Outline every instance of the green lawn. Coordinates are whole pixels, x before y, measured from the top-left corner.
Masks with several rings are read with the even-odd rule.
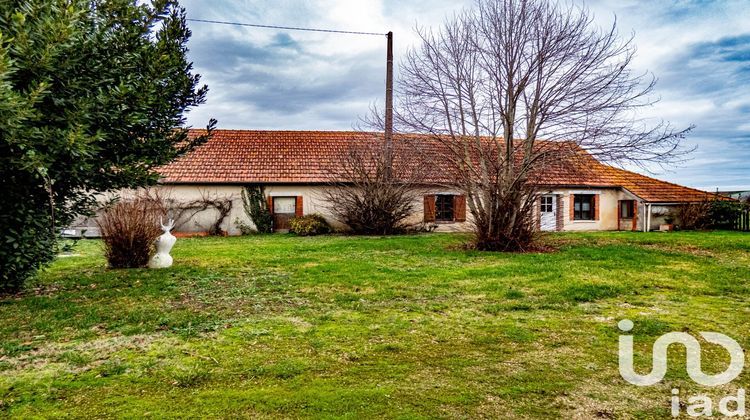
[[[650,347],[657,336],[669,331],[715,331],[729,335],[750,350],[750,235],[738,233],[592,233],[551,235],[544,239],[560,251],[546,254],[494,254],[461,250],[466,236],[443,234],[380,238],[270,236],[180,239],[174,249],[175,267],[163,270],[107,270],[98,241],[82,241],[74,251],[82,255],[60,259],[22,296],[0,300],[0,417],[112,416],[335,417],[486,417],[649,418],[669,416],[670,389],[677,386],[685,393],[721,396],[748,385],[747,373],[728,386],[706,389],[692,384],[682,364],[672,363],[665,381],[647,389],[630,385],[620,378],[617,367],[618,320],[633,319],[639,371],[650,369]],[[720,348],[704,343],[704,371],[722,371],[728,358]],[[685,359],[676,348],[672,360]]]

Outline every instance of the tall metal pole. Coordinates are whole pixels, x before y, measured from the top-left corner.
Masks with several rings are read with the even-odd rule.
[[[386,173],[389,178],[392,174],[393,148],[393,32],[388,32],[387,37],[387,62],[385,110],[385,125],[384,129],[385,145]]]

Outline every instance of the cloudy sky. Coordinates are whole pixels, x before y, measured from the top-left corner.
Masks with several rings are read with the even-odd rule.
[[[616,16],[621,34],[634,33],[638,52],[635,69],[652,72],[659,78],[656,93],[662,100],[646,115],[664,118],[679,127],[698,126],[686,141],[699,147],[688,162],[656,174],[659,178],[703,189],[750,189],[750,0],[590,0],[585,3],[593,11],[600,25],[610,25]],[[191,22],[190,57],[210,90],[207,103],[190,113],[189,124],[202,127],[210,117],[218,119],[220,128],[339,130],[351,129],[374,101],[382,104],[385,68],[385,37],[322,34],[237,27]],[[189,18],[373,32],[394,31],[396,61],[415,41],[414,26],[438,26],[445,15],[472,5],[473,0],[182,0]]]

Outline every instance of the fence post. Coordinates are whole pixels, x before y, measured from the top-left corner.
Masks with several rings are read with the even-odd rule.
[[[750,232],[750,209],[744,209],[740,214],[737,221],[735,230],[741,231]]]

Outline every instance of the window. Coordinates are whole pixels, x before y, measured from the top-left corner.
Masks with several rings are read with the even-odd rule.
[[[296,210],[296,197],[273,197],[273,213],[278,214],[295,214]]]
[[[436,195],[436,211],[435,215],[436,217],[436,221],[454,221],[454,195]]]
[[[543,213],[549,213],[553,212],[553,197],[551,196],[542,196],[541,199],[541,206],[540,211]]]
[[[621,201],[620,213],[620,217],[623,219],[632,219],[634,216],[634,201],[630,200],[624,200],[626,201]]]
[[[590,194],[576,194],[574,197],[574,220],[594,220],[594,195]]]

